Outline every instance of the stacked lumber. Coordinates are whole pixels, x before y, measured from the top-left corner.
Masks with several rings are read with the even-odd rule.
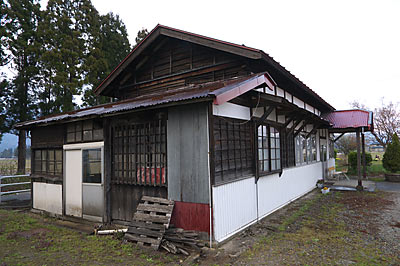
[[[137,210],[134,215],[133,220],[128,228],[128,230],[125,235],[126,240],[137,243],[139,245],[147,247],[152,247],[155,251],[159,248],[165,232],[169,225],[174,205],[173,201],[161,198],[145,196],[143,196],[137,207]]]
[[[161,246],[163,248],[167,251],[174,254],[180,254],[189,255],[188,248],[195,249],[197,250],[205,246],[202,240],[198,240],[199,236],[197,232],[193,231],[184,230],[180,228],[170,228],[165,231]]]

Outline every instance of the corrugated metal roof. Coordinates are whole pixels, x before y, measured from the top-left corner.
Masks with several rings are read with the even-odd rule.
[[[235,90],[238,86],[242,86],[246,82],[250,82],[263,76],[267,73],[261,73],[223,81],[212,82],[196,85],[191,85],[172,90],[167,91],[161,95],[159,94],[152,94],[139,97],[132,99],[106,104],[64,113],[42,117],[38,119],[19,123],[14,128],[26,127],[64,120],[68,120],[92,116],[100,116],[115,113],[127,111],[135,109],[181,101],[205,98],[215,99],[220,95],[225,95],[227,89],[231,90]],[[247,92],[243,90],[241,94]],[[240,94],[235,95],[235,97],[239,96]]]
[[[363,110],[344,110],[340,111],[335,111],[322,116],[332,124],[332,128],[340,129],[349,128],[353,128],[366,127],[372,129],[373,125],[372,118],[372,112],[367,111]]]

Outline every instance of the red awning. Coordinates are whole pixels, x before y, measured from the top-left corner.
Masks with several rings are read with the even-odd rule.
[[[368,111],[362,110],[344,110],[340,111],[335,111],[322,116],[331,123],[333,129],[341,129],[360,128],[362,127],[367,130],[373,130],[373,121],[372,117],[373,113]]]

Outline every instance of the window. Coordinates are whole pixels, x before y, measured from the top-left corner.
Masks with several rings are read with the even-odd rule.
[[[311,161],[316,161],[317,159],[317,150],[316,139],[316,135],[314,134],[312,134],[310,138],[311,144]]]
[[[315,134],[310,135],[307,139],[306,137],[308,133],[304,132],[301,132],[300,134],[296,136],[295,141],[296,166],[297,165],[299,165],[308,163],[316,161],[317,157],[316,149],[316,138]]]
[[[316,139],[315,135],[312,134],[307,140],[307,162],[311,162],[316,161]]]
[[[60,149],[52,149],[46,150],[42,149],[40,150],[34,150],[34,156],[33,161],[34,159],[33,172],[35,174],[43,174],[56,176],[57,175],[62,175],[62,150]]]
[[[96,141],[103,140],[103,132],[102,125],[100,121],[88,120],[84,121],[82,121],[71,123],[67,125],[67,138],[66,142],[68,143],[83,142]]]
[[[253,127],[251,122],[245,122],[241,120],[229,118],[225,118],[214,116],[213,120],[214,122],[214,147],[215,155],[214,153],[215,171],[215,183],[220,183],[238,179],[247,175],[254,174],[254,161],[253,136],[252,138]]]
[[[259,171],[262,172],[270,171],[270,161],[269,150],[268,131],[268,127],[263,125],[258,127],[258,163]]]
[[[167,156],[166,151],[167,146],[166,131],[166,120],[155,120],[150,122],[118,125],[112,127],[112,137],[113,141],[112,148],[112,175],[111,182],[119,184],[135,184],[159,186],[165,186],[167,182],[166,177]]]
[[[258,166],[259,172],[265,172],[276,171],[281,169],[281,162],[280,133],[276,128],[265,125],[260,125],[257,130],[258,142],[257,141],[258,147],[257,145],[258,151]]]
[[[295,166],[295,144],[293,134],[294,133],[288,134],[284,131],[286,130],[282,130],[281,133],[280,138],[282,150],[281,151],[282,168]]]
[[[82,151],[83,165],[83,182],[86,183],[101,183],[102,181],[101,179],[102,175],[101,166],[101,149],[99,148],[97,149],[92,149],[84,150]]]

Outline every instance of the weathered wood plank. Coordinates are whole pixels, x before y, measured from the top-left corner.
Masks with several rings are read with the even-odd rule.
[[[143,203],[138,205],[137,210],[144,211],[152,211],[162,213],[171,213],[173,209],[173,205],[165,205],[151,204],[147,204]]]
[[[132,221],[131,223],[130,221],[130,226],[133,227],[140,228],[144,228],[156,230],[161,230],[165,229],[165,226],[162,224],[152,223],[148,223],[140,221]]]
[[[160,223],[166,224],[164,223],[169,223],[170,217],[165,216],[153,215],[141,213],[135,213],[134,215],[134,219],[138,221],[146,221]]]
[[[159,231],[151,230],[143,228],[138,228],[130,227],[127,232],[130,233],[138,235],[143,235],[155,237],[160,238],[164,235],[164,231]]]
[[[157,239],[145,237],[141,237],[136,235],[126,233],[125,236],[125,238],[131,241],[133,241],[152,244],[159,246],[161,239]]]
[[[146,201],[160,203],[169,205],[174,203],[173,201],[161,198],[147,196],[143,196],[142,199],[142,201]]]

